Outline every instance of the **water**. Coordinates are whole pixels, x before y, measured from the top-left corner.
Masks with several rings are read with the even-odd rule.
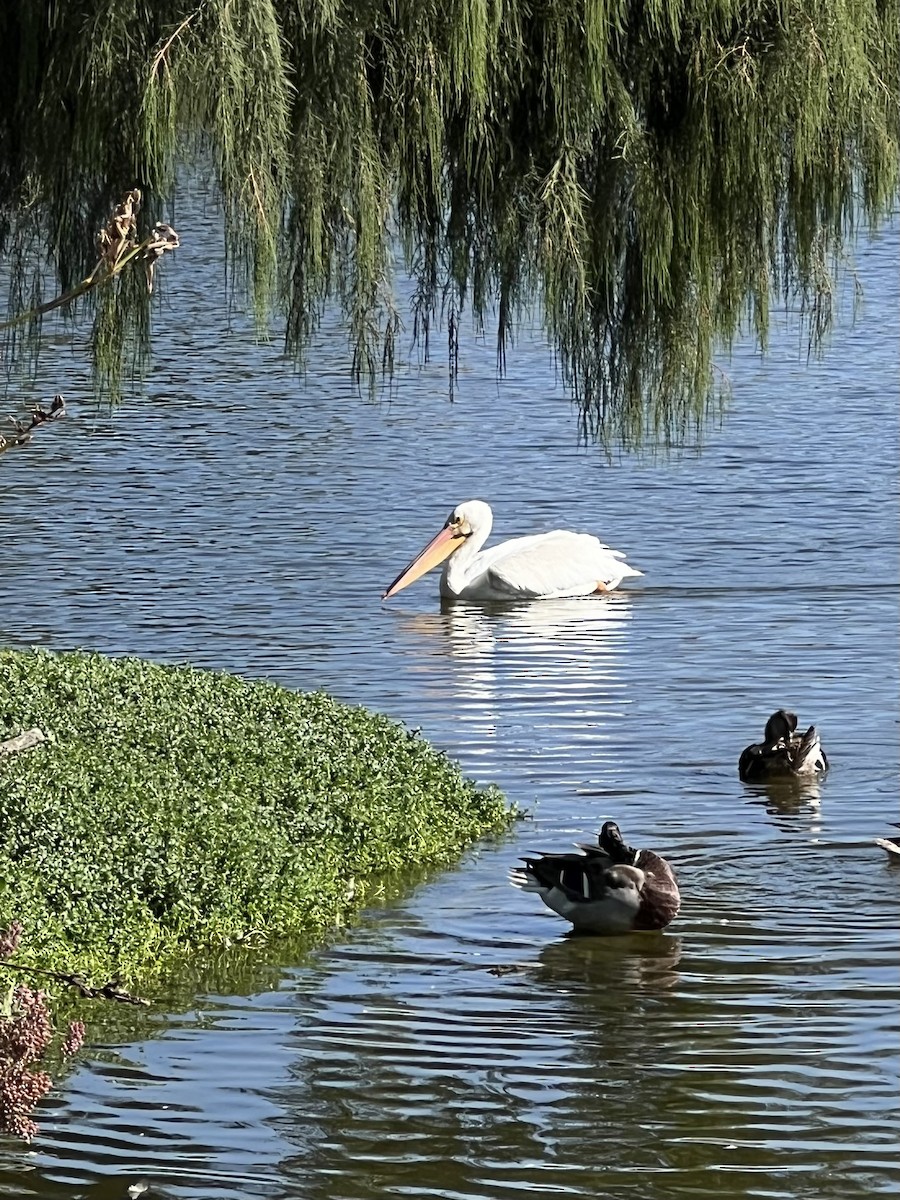
[[[808,364],[793,325],[782,319],[767,359],[742,346],[727,365],[735,396],[721,427],[708,430],[703,454],[612,459],[583,446],[540,339],[523,335],[498,386],[491,345],[464,345],[460,393],[448,404],[442,363],[400,373],[391,403],[371,404],[352,393],[340,331],[325,330],[305,377],[207,303],[221,282],[197,212],[192,234],[171,264],[149,395],[112,416],[95,411],[69,357],[44,358],[44,392],[65,391],[71,415],[2,460],[0,618],[6,644],[93,649],[222,668],[334,694],[397,715],[455,755],[475,778],[498,783],[529,814],[508,840],[479,846],[447,871],[407,885],[329,947],[312,954],[275,946],[189,965],[149,1013],[93,1011],[89,1046],[42,1115],[42,1135],[30,1151],[8,1142],[0,1153],[0,1191],[11,1196],[118,1198],[140,1177],[167,1197],[502,1198],[524,1193],[581,1197],[849,1197],[897,1192],[898,871],[871,842],[897,814],[898,227],[860,246],[857,260],[867,299],[855,325],[845,320],[822,361]],[[486,610],[464,604],[442,612],[432,576],[382,606],[381,591],[460,499],[492,501],[496,539],[559,526],[597,532],[647,573],[611,598]],[[680,873],[683,913],[661,936],[567,940],[564,923],[504,879],[517,854],[588,838],[612,815],[631,841],[665,852]],[[736,757],[779,705],[820,726],[833,769],[824,781],[788,795],[740,785]]]

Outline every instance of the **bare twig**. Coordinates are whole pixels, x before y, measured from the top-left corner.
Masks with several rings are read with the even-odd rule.
[[[104,999],[140,1006],[150,1006],[149,1000],[131,994],[120,987],[118,979],[113,979],[99,987],[89,986],[80,974],[55,971],[6,961],[0,961],[0,968],[39,975],[46,978],[50,978],[77,989],[83,998]]]
[[[153,292],[153,281],[156,262],[166,252],[179,247],[180,240],[175,230],[169,225],[162,223],[157,223],[154,227],[151,237],[147,239],[146,248],[143,254],[148,287],[148,292]]]
[[[14,432],[8,436],[0,432],[0,453],[25,444],[30,441],[35,428],[47,422],[58,419],[66,415],[64,398],[61,394],[57,394],[52,401],[49,409],[45,409],[38,403],[32,411],[30,420],[27,424],[10,414],[7,419],[13,428]]]
[[[74,287],[62,295],[26,311],[0,324],[0,332],[34,319],[69,303],[94,288],[116,277],[132,260],[141,259],[149,262],[148,285],[152,292],[152,267],[162,254],[179,246],[178,234],[167,225],[157,224],[151,234],[140,243],[135,242],[137,224],[136,219],[141,205],[141,191],[135,188],[128,192],[98,235],[99,260],[89,275]]]

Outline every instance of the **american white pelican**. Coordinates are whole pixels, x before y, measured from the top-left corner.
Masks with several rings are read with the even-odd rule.
[[[763,742],[752,744],[743,750],[738,765],[740,780],[748,782],[815,776],[828,770],[828,762],[815,726],[811,726],[802,736],[796,733],[798,720],[795,714],[782,709],[772,714],[766,723]]]
[[[537,599],[581,596],[613,590],[624,577],[643,574],[625,563],[622,554],[601,543],[595,536],[562,530],[511,539],[484,551],[480,549],[490,534],[493,518],[489,505],[476,499],[457,505],[442,529],[399,575],[383,594],[382,600],[392,596],[444,561],[440,587],[442,597],[483,600]]]
[[[675,875],[668,863],[654,851],[633,849],[625,844],[617,825],[608,820],[603,826],[596,845],[579,845],[580,853],[551,853],[523,857],[524,866],[510,869],[510,882],[526,891],[537,892],[547,906],[570,922],[580,932],[604,935],[622,934],[636,930],[659,930],[670,924],[680,908],[680,893]]]

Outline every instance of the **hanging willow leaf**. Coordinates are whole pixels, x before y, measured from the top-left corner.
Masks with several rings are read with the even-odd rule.
[[[714,395],[713,354],[746,324],[764,344],[772,296],[805,314],[814,344],[828,331],[835,268],[856,225],[881,219],[897,196],[900,33],[897,5],[886,0],[279,0],[85,0],[70,4],[7,0],[0,13],[0,238],[10,261],[11,306],[34,300],[34,250],[46,252],[63,288],[84,275],[94,233],[113,199],[135,185],[144,192],[145,235],[176,189],[176,171],[212,159],[222,200],[232,285],[251,301],[261,324],[282,307],[288,350],[301,357],[326,303],[339,303],[347,320],[349,365],[369,382],[392,364],[404,321],[394,291],[398,265],[415,278],[410,329],[427,343],[443,321],[452,376],[461,318],[497,321],[499,364],[526,309],[539,312],[586,426],[607,438],[676,440],[700,421]],[[130,347],[138,359],[146,346],[148,296],[138,290],[99,297],[94,342],[101,379],[115,386]]]

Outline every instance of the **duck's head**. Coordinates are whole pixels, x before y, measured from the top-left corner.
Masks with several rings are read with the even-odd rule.
[[[781,709],[771,715],[766,723],[764,736],[766,744],[773,744],[783,739],[789,741],[791,736],[797,727],[798,719],[794,713]]]
[[[615,862],[632,866],[639,852],[630,847],[625,843],[618,826],[614,821],[606,821],[602,826],[598,839],[599,847]]]

